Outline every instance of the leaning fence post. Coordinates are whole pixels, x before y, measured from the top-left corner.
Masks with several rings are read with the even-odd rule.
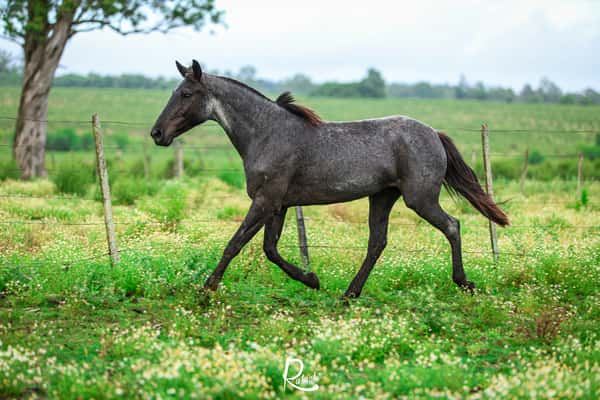
[[[118,261],[118,254],[115,230],[112,213],[112,206],[110,193],[109,180],[106,162],[104,154],[101,129],[100,128],[100,122],[97,114],[92,115],[92,125],[95,142],[96,156],[97,174],[100,182],[100,186],[102,193],[104,212],[104,217],[106,229],[109,254],[111,257],[112,264],[115,265]]]
[[[526,148],[524,153],[524,157],[523,166],[520,179],[520,191],[523,195],[524,193],[524,184],[526,179],[528,168],[528,148]]]
[[[299,206],[295,207],[296,214],[296,218],[298,234],[298,238],[300,251],[301,256],[305,271],[309,272],[310,264],[307,241],[306,232],[302,208]]]
[[[143,146],[143,159],[144,177],[145,179],[149,179],[150,175],[150,163],[148,151],[148,144],[147,139],[144,139]]]
[[[178,179],[179,178],[183,177],[184,170],[183,157],[183,150],[182,145],[180,140],[176,140],[175,143],[175,175]]]
[[[582,183],[583,177],[583,153],[579,151],[578,158],[578,166],[577,195],[577,199],[581,201],[582,191],[582,187],[583,181]]]
[[[493,201],[493,188],[491,164],[490,154],[489,133],[487,124],[482,124],[481,129],[483,157],[485,176],[485,180],[486,192]],[[498,261],[499,252],[498,247],[496,227],[495,223],[490,220],[489,223],[489,227],[492,251],[494,257],[494,261]]]

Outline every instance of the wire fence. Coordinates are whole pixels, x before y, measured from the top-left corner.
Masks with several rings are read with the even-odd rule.
[[[30,268],[51,265],[56,265],[61,266],[65,269],[80,263],[85,262],[103,260],[107,259],[111,254],[107,251],[72,259],[58,260],[45,259],[41,260],[31,260],[27,262],[7,262],[3,261],[2,265],[6,267],[25,268]],[[391,252],[417,254],[421,254],[429,256],[444,254],[450,254],[450,248],[440,246],[435,252],[428,248],[419,248],[415,247],[411,248],[396,246],[386,246],[386,251]],[[306,246],[308,249],[318,251],[339,250],[363,253],[367,254],[367,246],[346,246],[331,244],[314,244]],[[136,252],[146,254],[151,250],[161,249],[161,255],[165,249],[173,250],[173,246],[165,244],[161,245],[154,243],[141,247],[128,247],[119,249],[119,254]],[[528,249],[520,252],[512,251],[501,251],[498,255],[512,257],[522,259],[536,259],[540,257],[540,249]],[[462,254],[474,255],[486,258],[490,258],[494,256],[488,251],[478,250],[466,250],[462,249]],[[278,245],[278,249],[302,249],[300,245],[286,245]],[[205,251],[206,247],[195,246],[190,244],[186,244],[186,249],[193,250]]]
[[[501,133],[545,133],[568,134],[577,134],[600,133],[600,128],[576,129],[544,129],[502,128],[492,129],[490,131]],[[87,120],[45,120],[25,118],[20,118],[21,120],[48,124],[52,123],[61,124],[74,124],[72,125],[82,124],[91,125],[91,119]],[[101,125],[119,125],[128,126],[151,127],[153,123],[138,121],[103,120]],[[478,133],[482,130],[478,128],[459,126],[454,127],[436,128],[442,131],[460,131]],[[8,116],[0,116],[0,120],[14,121],[15,122],[20,119],[16,117]],[[202,125],[218,127],[218,123],[211,121],[207,121]]]
[[[9,226],[29,225],[71,227],[103,227],[105,222],[78,222],[35,220],[11,220],[0,221],[0,225]],[[530,129],[502,128],[489,131],[507,134],[525,134],[532,133],[578,135],[600,133],[600,129]],[[510,229],[537,229],[559,231],[599,230],[600,226],[588,225],[541,224],[510,225]],[[98,200],[78,197],[33,195],[17,193],[0,194],[0,198],[21,200],[28,199],[47,201],[85,201],[100,205]],[[178,221],[177,225],[190,225],[195,226],[203,223],[240,225],[237,219],[203,218]],[[186,144],[184,148],[199,151],[212,151],[217,150],[236,151],[230,144]],[[314,244],[305,246],[313,250],[331,249],[366,252],[366,246],[344,246],[333,244]],[[107,251],[97,254],[71,260],[54,261],[54,263],[67,267],[82,262],[105,258],[110,255]],[[121,151],[131,150],[137,152],[141,150],[146,151],[148,147],[146,143],[128,143],[119,145],[104,145],[105,149]],[[102,126],[124,126],[150,129],[151,125],[147,122],[108,120],[102,122]],[[117,219],[114,225],[121,226],[133,225],[154,226],[165,226],[163,221],[126,220],[121,221]],[[91,125],[92,120],[47,120],[25,119],[29,121],[50,124]],[[195,170],[200,173],[219,173],[228,172],[243,173],[243,168],[218,168],[202,167]],[[352,226],[359,225],[368,226],[366,221],[347,221],[333,218],[327,221],[319,220],[319,223],[332,223]],[[415,228],[435,229],[426,223],[416,223],[396,222],[392,220],[389,224]],[[537,257],[536,253],[529,250],[525,252],[510,252],[500,251],[500,255],[519,257]],[[557,153],[553,154],[541,154],[545,158],[577,158],[582,156],[577,153]],[[461,127],[449,127],[438,130],[480,133],[481,128]],[[427,249],[394,247],[388,247],[389,250],[407,253],[423,253]],[[549,201],[537,202],[526,201],[526,204],[571,206],[572,202],[557,202]],[[514,152],[490,154],[495,157],[522,158],[526,155]],[[240,200],[240,195],[226,195],[224,196],[211,196],[211,198],[222,200],[231,199]],[[479,255],[492,256],[489,251],[464,250],[463,253]],[[468,230],[488,230],[487,226],[468,226]],[[16,122],[16,117],[0,116],[0,120]],[[11,149],[12,143],[0,143],[0,148]],[[134,248],[119,249],[119,253],[138,251]],[[26,264],[32,266],[46,264],[47,260]],[[285,245],[280,248],[302,248],[300,245]],[[210,127],[220,127],[216,122],[210,122],[204,125]],[[318,222],[309,216],[304,220]],[[79,154],[93,149],[78,151]],[[51,173],[55,168],[46,168]]]

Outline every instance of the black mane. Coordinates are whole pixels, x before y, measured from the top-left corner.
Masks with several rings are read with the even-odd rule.
[[[295,99],[289,91],[287,91],[278,96],[275,103],[293,114],[304,119],[312,125],[317,126],[323,123],[323,121],[317,113],[311,109],[301,105],[295,104]],[[246,89],[263,98],[272,102],[273,101],[259,91],[244,83],[228,77],[220,76],[221,78]]]

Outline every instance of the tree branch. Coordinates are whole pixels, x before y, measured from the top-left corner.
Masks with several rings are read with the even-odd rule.
[[[24,44],[24,40],[23,42],[22,38],[13,37],[6,35],[1,35],[0,33],[0,38],[11,42],[16,44],[22,47]],[[20,39],[22,40],[19,40]]]

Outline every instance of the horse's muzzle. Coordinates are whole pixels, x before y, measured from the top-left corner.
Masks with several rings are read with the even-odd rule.
[[[170,138],[166,137],[163,130],[159,128],[153,128],[151,132],[151,136],[153,139],[156,145],[163,146],[169,146],[173,140]]]

